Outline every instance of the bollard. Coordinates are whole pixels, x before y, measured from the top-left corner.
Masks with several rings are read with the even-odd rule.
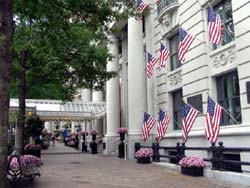
[[[160,158],[159,154],[160,156],[159,151],[159,143],[153,143],[152,146],[153,153],[152,160],[154,162],[160,162]]]
[[[135,143],[134,149],[134,153],[138,151],[139,150],[140,150],[141,145],[139,144],[141,143]]]

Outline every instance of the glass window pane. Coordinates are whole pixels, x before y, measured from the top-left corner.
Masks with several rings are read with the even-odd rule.
[[[235,72],[228,73],[224,75],[220,76],[216,78],[217,87],[218,99],[218,103],[235,119],[240,123],[242,122],[241,111],[240,99],[239,86],[238,74],[237,71],[233,71]],[[236,124],[236,123],[228,114],[223,111],[222,114],[221,125],[225,125]]]
[[[222,22],[222,33],[221,44],[217,45],[214,45],[214,49],[219,48],[217,47],[222,46],[234,40],[234,29],[232,13],[232,9],[231,0],[225,0],[223,1],[214,7],[214,9],[220,17]]]
[[[182,125],[182,90],[177,90],[179,91],[173,92],[173,112],[174,126],[174,130],[180,130]]]
[[[179,60],[178,59],[178,49],[179,39],[179,35],[178,33],[169,39],[170,53],[170,58],[171,70],[174,70],[181,66],[181,64]]]

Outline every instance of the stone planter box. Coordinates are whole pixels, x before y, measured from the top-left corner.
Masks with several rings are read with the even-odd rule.
[[[141,158],[137,158],[137,163],[144,164],[152,163],[151,162],[151,158],[149,157],[145,157]]]
[[[34,150],[24,150],[23,153],[25,155],[31,155],[41,158],[41,149],[36,149]]]
[[[187,175],[195,177],[198,176],[203,176],[203,167],[183,167],[182,165],[181,169],[181,173]]]

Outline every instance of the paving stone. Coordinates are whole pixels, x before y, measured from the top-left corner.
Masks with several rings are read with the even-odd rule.
[[[176,171],[165,167],[153,164],[139,164],[132,160],[125,160],[114,157],[107,157],[100,154],[94,155],[78,152],[72,148],[66,147],[62,143],[57,143],[55,147],[50,147],[47,151],[43,151],[42,158],[44,163],[42,176],[37,178],[31,183],[26,181],[18,183],[14,188],[67,188],[65,187],[74,188],[153,188],[247,188],[247,186],[239,185],[204,177],[191,177],[183,175]],[[68,152],[72,154],[62,154],[52,155],[52,153],[60,153],[62,152],[66,153]]]

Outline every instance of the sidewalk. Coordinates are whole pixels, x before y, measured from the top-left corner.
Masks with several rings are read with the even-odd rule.
[[[27,188],[31,187],[38,188],[83,188],[247,188],[247,186],[232,184],[204,177],[191,177],[183,175],[173,170],[154,164],[139,164],[132,160],[124,160],[113,157],[109,157],[97,154],[98,155],[85,154],[68,147],[63,146],[63,144],[57,143],[55,147],[51,147],[43,152],[42,158],[44,162],[43,173],[41,177],[36,178],[32,184],[28,182],[24,182],[15,186],[18,188]],[[52,155],[53,152],[58,153],[64,152],[65,153],[70,152],[75,154],[68,154]],[[47,155],[46,153],[51,153]]]

